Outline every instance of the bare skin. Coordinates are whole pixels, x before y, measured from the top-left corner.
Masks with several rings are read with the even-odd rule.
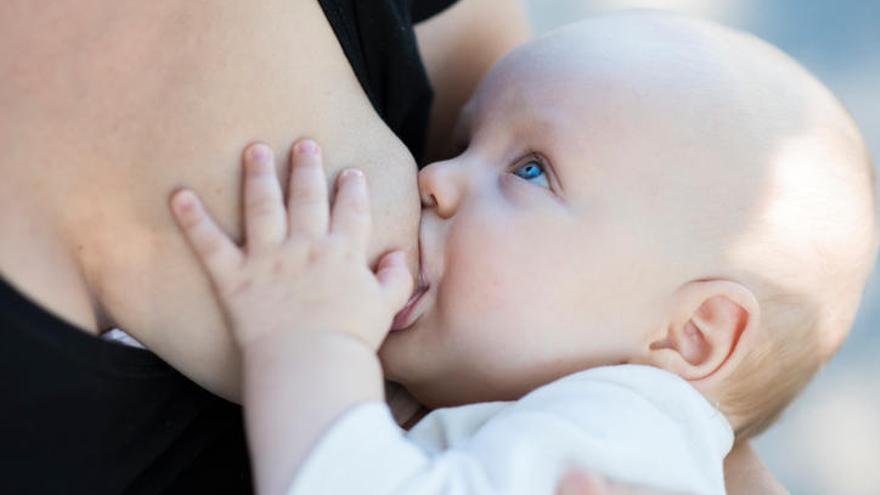
[[[239,397],[238,357],[205,277],[174,227],[163,200],[184,182],[200,191],[210,211],[226,231],[239,238],[241,231],[237,192],[239,188],[239,149],[259,136],[279,154],[286,151],[294,135],[309,135],[322,142],[329,177],[354,164],[366,173],[373,196],[374,231],[368,250],[371,261],[393,248],[407,251],[411,269],[418,211],[413,158],[373,111],[317,3],[276,0],[235,4],[88,0],[77,2],[58,0],[45,4],[11,0],[0,4],[0,143],[6,151],[0,161],[0,233],[0,272],[6,281],[61,318],[94,335],[112,326],[121,326],[183,373],[213,392],[236,401]],[[467,0],[418,29],[419,42],[436,47],[424,53],[430,75],[457,74],[438,86],[437,101],[449,102],[452,118],[438,109],[433,117],[434,142],[442,142],[459,105],[495,58],[528,35],[522,28],[523,13],[504,1],[505,10],[516,20],[513,25],[497,22],[498,0]],[[482,33],[485,50],[463,52],[441,48],[466,42],[468,33]]]

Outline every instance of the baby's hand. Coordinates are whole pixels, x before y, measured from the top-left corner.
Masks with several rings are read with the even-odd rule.
[[[208,273],[240,347],[245,349],[256,343],[273,342],[273,336],[286,332],[315,333],[335,332],[359,339],[373,351],[377,350],[389,329],[395,312],[404,305],[412,289],[412,278],[407,269],[402,251],[387,253],[379,262],[375,273],[369,268],[366,253],[371,227],[369,201],[365,178],[359,170],[350,169],[339,174],[332,210],[329,205],[325,176],[319,148],[313,141],[305,140],[296,144],[291,153],[290,193],[286,210],[271,150],[263,144],[252,145],[245,153],[243,205],[246,241],[240,248],[214,222],[195,193],[183,189],[172,196],[172,211],[186,238]]]
[[[662,492],[647,488],[643,488],[622,484],[612,482],[600,476],[575,468],[565,474],[557,489],[556,495],[669,495],[674,495],[667,492]]]

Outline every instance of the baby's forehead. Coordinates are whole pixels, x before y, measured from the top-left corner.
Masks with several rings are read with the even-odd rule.
[[[552,129],[569,140],[592,144],[597,140],[611,140],[622,145],[636,140],[664,150],[686,149],[699,154],[715,154],[722,163],[735,159],[749,166],[795,139],[808,145],[819,141],[803,138],[819,136],[821,141],[837,135],[857,147],[861,138],[841,104],[828,90],[790,57],[756,37],[708,22],[666,14],[637,12],[607,16],[575,23],[519,47],[501,60],[484,80],[470,105],[474,119],[492,126],[510,125]],[[740,173],[750,173],[749,168],[739,168]]]
[[[668,146],[705,144],[719,150],[745,151],[757,146],[763,152],[779,140],[800,132],[816,120],[811,114],[823,114],[822,119],[840,120],[842,114],[834,97],[794,61],[778,50],[752,36],[706,22],[662,14],[635,13],[603,17],[574,24],[533,41],[513,51],[492,70],[477,93],[475,106],[493,114],[492,121],[521,115],[524,120],[560,122],[565,128],[576,128],[581,134],[618,129],[620,140],[658,137]]]
[[[740,103],[739,96],[772,98],[774,90],[783,90],[802,82],[808,75],[780,51],[750,35],[707,22],[668,14],[635,12],[593,18],[566,26],[519,47],[497,64],[488,77],[495,89],[526,84],[531,92],[541,94],[542,90],[550,95],[574,101],[613,95],[649,100],[685,99],[692,105]]]
[[[707,81],[715,81],[726,72],[730,61],[725,59],[748,50],[748,58],[765,57],[767,45],[757,44],[748,35],[706,22],[661,13],[625,13],[588,19],[565,26],[533,40],[513,50],[497,68],[505,70],[505,62],[524,64],[521,68],[537,76],[550,72],[555,78],[561,72],[662,84],[685,77],[697,84]]]
[[[738,91],[713,68],[694,69],[695,64],[688,63],[678,70],[670,63],[638,53],[629,59],[617,53],[612,57],[600,47],[568,46],[580,37],[562,36],[538,40],[514,53],[497,65],[482,84],[469,110],[474,127],[507,127],[515,133],[528,134],[517,138],[553,137],[554,144],[561,143],[578,147],[576,153],[592,155],[602,152],[626,152],[626,143],[639,141],[647,147],[652,142],[668,150],[680,146],[692,147],[702,143],[717,149],[717,136],[722,133],[734,134],[742,128],[735,120],[736,111],[728,111],[734,107]]]

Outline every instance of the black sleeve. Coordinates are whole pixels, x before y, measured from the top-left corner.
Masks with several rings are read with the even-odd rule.
[[[423,21],[438,14],[458,1],[456,0],[411,0],[411,7],[412,23],[418,23]]]

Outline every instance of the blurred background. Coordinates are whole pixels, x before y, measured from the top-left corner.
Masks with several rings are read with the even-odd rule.
[[[880,495],[880,331],[880,270],[875,270],[854,329],[847,343],[776,425],[756,441],[756,448],[774,473],[794,495]],[[626,8],[657,8],[700,16],[751,32],[783,49],[816,75],[838,95],[854,116],[867,140],[875,161],[880,157],[880,0],[526,0],[533,26],[538,34],[583,17]]]

